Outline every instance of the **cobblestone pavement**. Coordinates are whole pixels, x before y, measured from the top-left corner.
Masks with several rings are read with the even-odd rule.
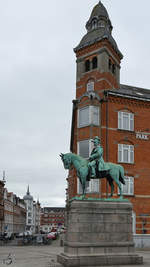
[[[47,246],[43,245],[44,246],[25,246],[21,247],[13,246],[1,246],[0,249],[0,267],[4,267],[9,265],[11,267],[62,267],[60,264],[56,263],[56,259],[57,255],[63,252],[63,247],[51,245]],[[144,264],[141,266],[146,267],[150,267],[150,250],[148,251],[139,251],[137,252],[138,254],[143,256],[144,260]],[[8,257],[9,253],[11,254],[13,263],[9,264],[7,264],[11,262],[9,261],[7,262],[6,258]],[[126,266],[119,265],[121,266],[110,266],[113,267],[124,267]],[[133,267],[136,265],[129,266],[129,264],[127,267]]]

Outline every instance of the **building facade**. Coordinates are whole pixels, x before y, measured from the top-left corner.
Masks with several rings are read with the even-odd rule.
[[[36,202],[31,195],[29,190],[29,186],[28,185],[26,196],[25,194],[24,198],[23,198],[26,204],[26,211],[27,209],[26,218],[26,230],[31,232],[34,233],[38,233],[40,230],[40,209],[41,209],[39,201]]]
[[[150,161],[149,157],[150,145],[150,91],[147,89],[139,88],[132,86],[122,85],[120,82],[120,77],[121,61],[123,57],[112,35],[113,27],[106,9],[100,1],[93,9],[86,26],[87,33],[82,39],[78,46],[74,50],[76,57],[77,66],[76,87],[76,98],[73,102],[72,124],[70,148],[71,152],[76,153],[88,159],[92,149],[92,138],[99,135],[104,151],[104,160],[108,162],[120,163],[125,169],[125,175],[126,185],[123,186],[123,193],[133,204],[133,232],[150,234],[150,185],[149,181],[150,177]],[[91,196],[104,198],[109,196],[110,190],[108,185],[105,179],[94,179],[87,183],[87,193]],[[68,184],[67,194],[69,199],[77,195],[81,194],[81,186],[74,169],[71,169],[67,178]],[[118,190],[115,184],[115,197],[119,196]]]
[[[4,190],[4,219],[3,228],[3,232],[7,232],[9,234],[13,233],[14,227],[13,228],[14,216],[14,209],[13,194],[11,191],[9,194],[6,188]]]
[[[36,201],[38,202],[34,201],[33,205],[34,213],[33,211],[34,217],[33,215],[34,219],[35,233],[39,233],[40,231],[40,221],[41,211],[41,207],[39,201],[40,200]]]
[[[26,205],[24,200],[22,199],[21,199],[15,195],[13,197],[14,208],[13,215],[13,232],[16,233],[23,233],[25,231],[26,225]]]
[[[3,230],[3,226],[4,214],[4,182],[0,180],[0,232],[1,234]]]
[[[21,233],[25,231],[26,221],[26,205],[23,199],[22,199],[18,197],[14,194],[12,192],[8,192],[6,187],[4,190],[4,218],[2,227],[2,231],[4,234],[4,232],[8,234],[8,236],[11,236],[12,233]]]
[[[60,229],[64,227],[65,223],[65,208],[61,207],[45,207],[41,209],[41,231],[44,232],[49,232],[54,228],[60,228]]]
[[[4,190],[4,218],[3,223],[2,232],[6,232],[8,235],[9,236],[13,233],[21,233],[25,231],[26,221],[26,205],[23,199],[22,199],[18,197],[14,194],[12,192],[8,192],[6,187]]]

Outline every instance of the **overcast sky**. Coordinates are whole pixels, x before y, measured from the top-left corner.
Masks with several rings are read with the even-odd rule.
[[[76,61],[73,48],[77,46],[83,36],[86,32],[85,25],[89,17],[94,6],[99,1],[91,0],[64,0],[53,1],[49,0],[0,0],[0,176],[2,179],[2,171],[6,170],[6,186],[10,192],[14,192],[17,196],[22,197],[26,194],[27,186],[29,184],[31,193],[35,200],[39,197],[42,206],[65,206],[65,194],[67,171],[63,169],[62,163],[59,157],[60,152],[69,152],[70,144],[71,123],[72,111],[72,101],[75,97]],[[121,83],[146,88],[150,88],[150,37],[149,31],[150,21],[150,0],[128,0],[124,1],[118,0],[102,0],[103,3],[107,9],[113,26],[113,35],[120,49],[124,56],[121,67]]]

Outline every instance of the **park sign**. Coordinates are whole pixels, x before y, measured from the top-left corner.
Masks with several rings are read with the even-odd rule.
[[[145,140],[149,140],[149,138],[148,134],[138,133],[136,133],[136,138],[138,139]]]

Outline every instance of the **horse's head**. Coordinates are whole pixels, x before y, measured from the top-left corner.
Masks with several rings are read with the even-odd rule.
[[[71,157],[70,153],[64,154],[61,153],[60,156],[63,162],[65,170],[66,169],[70,169],[71,165]]]

